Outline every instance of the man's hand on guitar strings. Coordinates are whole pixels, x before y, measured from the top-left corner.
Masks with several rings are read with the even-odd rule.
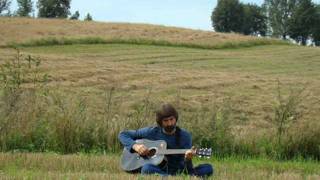
[[[143,156],[147,156],[149,154],[149,150],[148,149],[145,145],[141,144],[134,144],[132,148],[140,155]]]
[[[196,149],[193,145],[192,148],[190,150],[186,151],[185,155],[185,159],[189,161],[190,160],[192,160],[192,158],[196,151]]]

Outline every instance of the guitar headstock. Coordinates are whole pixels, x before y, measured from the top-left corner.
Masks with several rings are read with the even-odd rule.
[[[196,155],[200,157],[205,157],[209,158],[212,154],[212,148],[198,148],[200,149],[196,149]]]

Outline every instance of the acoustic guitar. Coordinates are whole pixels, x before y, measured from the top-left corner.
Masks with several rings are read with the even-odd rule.
[[[163,162],[165,155],[176,154],[186,154],[184,153],[190,149],[167,149],[167,144],[164,140],[160,140],[154,141],[146,139],[140,139],[135,142],[139,144],[143,144],[148,148],[149,152],[150,153],[146,156],[140,156],[138,153],[134,152],[132,153],[125,148],[124,149],[122,155],[121,162],[121,166],[123,170],[128,171],[133,171],[138,169],[142,167],[143,165],[148,164],[158,165],[162,162]],[[196,155],[200,157],[210,157],[212,153],[212,149],[210,148],[202,148],[200,149],[196,149],[194,153]]]

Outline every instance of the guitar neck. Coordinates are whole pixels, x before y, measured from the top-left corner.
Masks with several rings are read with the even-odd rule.
[[[191,149],[165,149],[167,150],[162,150],[156,153],[159,154],[165,155],[176,154],[185,154],[186,150],[187,151]]]

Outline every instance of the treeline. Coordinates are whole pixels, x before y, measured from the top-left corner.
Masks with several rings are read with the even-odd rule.
[[[238,1],[240,0],[218,0],[218,4],[214,9],[211,16],[212,24],[215,31],[222,32],[234,32],[247,35],[270,36],[286,39],[291,39],[302,45],[306,45],[309,39],[315,46],[320,46],[320,5],[314,3],[310,0],[265,0],[262,6],[251,4],[245,4]]]
[[[36,15],[40,18],[68,18],[74,20],[78,20],[80,16],[79,10],[74,12],[76,13],[72,14],[71,15],[70,8],[71,0],[38,0],[36,3],[36,7],[38,10],[38,15]],[[33,1],[31,0],[17,0],[18,9],[14,12],[12,13],[10,10],[11,0],[0,0],[0,16],[11,16],[28,17],[35,16],[34,14]],[[83,19],[87,21],[92,21],[93,19],[92,17],[88,12]]]

